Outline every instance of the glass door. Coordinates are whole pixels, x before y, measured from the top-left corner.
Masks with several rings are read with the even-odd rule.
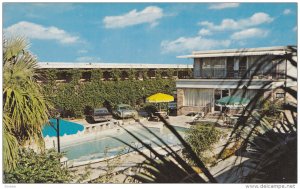
[[[221,99],[222,91],[218,89],[216,89],[214,95],[214,102],[216,103],[217,100]],[[217,112],[221,111],[221,107],[216,105],[214,105],[214,111]]]
[[[227,89],[219,90],[221,89],[217,89],[215,90],[214,99],[215,104],[216,102],[216,101],[222,98],[230,95],[229,92],[229,90]],[[224,111],[225,109],[225,107],[221,107],[216,105],[214,105],[214,111],[217,112]]]

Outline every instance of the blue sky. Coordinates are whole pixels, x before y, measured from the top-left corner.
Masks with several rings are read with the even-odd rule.
[[[176,58],[176,56],[189,54],[194,50],[204,50],[257,47],[291,45],[297,45],[297,3],[72,3],[3,3],[3,23],[4,33],[6,37],[17,35],[26,36],[30,42],[30,50],[37,56],[39,61],[74,62],[108,62],[131,63],[193,63],[189,60]]]

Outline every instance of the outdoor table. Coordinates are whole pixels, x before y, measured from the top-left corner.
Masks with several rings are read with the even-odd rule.
[[[167,112],[163,111],[158,111],[160,112],[155,112],[156,115],[159,114],[163,117],[166,118],[168,118]]]
[[[238,119],[240,118],[236,116],[230,116],[231,121],[232,119],[232,124],[236,124]]]
[[[232,116],[236,117],[240,117],[244,115],[240,114],[235,114]]]

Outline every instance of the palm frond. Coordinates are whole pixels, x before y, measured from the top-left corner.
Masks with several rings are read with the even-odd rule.
[[[18,142],[15,136],[12,135],[10,131],[11,122],[10,118],[6,115],[4,115],[3,118],[3,126],[4,124],[3,131],[3,157],[4,169],[5,171],[9,171],[15,168],[17,163],[18,157]]]
[[[27,42],[24,38],[20,37],[5,40],[3,50],[3,63],[4,61],[3,70],[3,110],[4,116],[10,120],[7,124],[4,125],[6,134],[4,139],[8,145],[6,145],[16,147],[16,140],[18,145],[22,145],[29,141],[34,141],[41,147],[43,147],[43,143],[41,133],[42,126],[47,122],[49,114],[49,109],[52,108],[51,104],[45,100],[41,92],[41,88],[35,79],[37,75],[36,68],[37,62],[36,58],[27,49],[28,47]],[[9,150],[13,148],[7,148],[7,154],[17,154],[13,151],[9,152]],[[13,159],[13,156],[9,157]]]

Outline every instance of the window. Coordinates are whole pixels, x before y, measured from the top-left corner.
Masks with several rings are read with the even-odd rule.
[[[273,64],[277,64],[277,71],[276,69],[277,78],[282,79],[286,78],[285,77],[286,61],[281,61],[277,60],[276,62],[275,60]]]
[[[250,76],[271,76],[275,74],[275,69],[274,65],[276,65],[276,62],[272,59],[275,58],[271,55],[266,55],[264,56],[249,56],[248,59],[248,65],[250,70]],[[256,68],[260,68],[258,69],[256,71]]]
[[[234,57],[227,57],[227,77],[229,78],[233,78],[234,76]]]
[[[247,57],[245,56],[238,56],[240,57],[235,57],[234,59],[234,63],[233,68],[234,76],[235,78],[239,78],[243,77],[247,70]]]
[[[200,64],[200,59],[194,59],[194,77],[200,77],[201,76],[200,71],[200,66],[201,62]]]
[[[226,59],[222,57],[220,58],[204,58],[202,64],[201,63],[202,69],[202,77],[209,78],[221,78],[225,77],[225,65]]]
[[[249,56],[248,59],[248,68],[250,71],[250,75],[249,75],[250,77],[254,75],[255,74],[255,70],[257,66],[259,63],[259,57],[257,56]]]
[[[234,71],[238,71],[239,69],[239,58],[235,58],[234,65]]]
[[[231,91],[230,91],[232,96],[236,96],[242,98],[247,98],[251,100],[259,91],[259,90],[252,89],[248,89],[246,90],[242,89],[234,90],[236,89],[231,89]]]
[[[184,92],[184,100],[183,105],[186,106],[197,106],[204,107],[211,103],[213,103],[213,89],[185,89]]]
[[[276,97],[277,99],[284,98],[285,94],[283,93],[276,93]]]

